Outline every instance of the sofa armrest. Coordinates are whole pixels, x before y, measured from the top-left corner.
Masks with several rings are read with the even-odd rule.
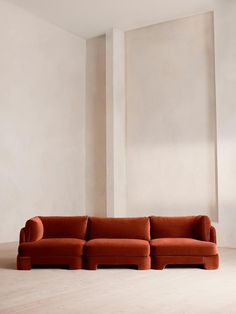
[[[216,230],[214,226],[211,226],[210,231],[210,242],[212,242],[216,244],[217,242],[216,234]]]
[[[204,215],[198,215],[200,216],[196,216],[194,227],[194,231],[196,239],[203,241],[210,241],[210,234],[211,222],[208,216]]]
[[[37,241],[43,238],[44,230],[43,224],[40,218],[36,216],[32,218],[27,221],[24,229],[25,237],[25,242],[32,242]],[[23,231],[22,233],[22,239],[23,237]]]
[[[20,230],[19,241],[20,244],[26,242],[25,227]]]

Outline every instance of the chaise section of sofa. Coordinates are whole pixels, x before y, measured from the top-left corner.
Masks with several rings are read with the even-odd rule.
[[[211,224],[209,217],[205,216],[191,216],[169,217],[153,216],[150,217],[151,231],[151,236],[152,240],[150,241],[152,265],[152,269],[163,269],[166,265],[173,264],[201,264],[206,269],[217,269],[219,261],[217,245],[216,244],[216,235],[215,228]]]
[[[95,270],[98,265],[136,265],[138,269],[146,270],[150,268],[150,247],[149,243],[150,237],[150,223],[148,217],[130,218],[109,218],[89,217],[88,222],[88,237],[84,249],[85,267],[90,270]]]
[[[71,216],[37,217],[39,216],[31,218],[27,221],[25,227],[21,229],[20,236],[20,242],[18,250],[17,263],[17,269],[22,270],[30,270],[33,265],[66,265],[71,269],[78,269],[82,268],[83,255],[88,217],[86,216]]]

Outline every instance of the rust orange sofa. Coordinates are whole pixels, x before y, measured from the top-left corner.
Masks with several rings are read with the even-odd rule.
[[[20,242],[18,250],[17,263],[17,268],[23,270],[27,270],[31,269],[32,265],[67,265],[71,269],[78,269],[82,268],[83,254],[83,248],[84,248],[88,217],[87,216],[65,217],[56,217],[34,217],[27,221],[25,227],[20,230]]]
[[[152,240],[150,242],[152,265],[152,269],[163,269],[166,265],[173,264],[201,264],[206,269],[217,269],[219,261],[216,240],[216,233],[215,229],[212,225],[208,216],[191,216],[169,217],[153,216],[150,217],[151,229],[151,236]]]
[[[150,269],[150,247],[149,243],[150,237],[150,223],[148,217],[130,218],[107,218],[89,217],[88,222],[88,237],[84,248],[85,266],[89,270],[96,269],[98,265],[120,265],[124,264],[129,265],[136,265],[140,269]]]
[[[20,240],[17,259],[17,269],[28,270],[34,265],[66,265],[71,269],[85,268],[90,270],[95,269],[100,265],[135,265],[139,269],[149,269],[150,265],[154,269],[162,269],[169,264],[201,264],[206,269],[218,269],[218,255],[216,243],[216,232],[207,216],[165,217],[158,216],[130,218],[105,218],[81,216],[70,217],[66,216],[45,217],[39,216],[28,220],[20,232]]]

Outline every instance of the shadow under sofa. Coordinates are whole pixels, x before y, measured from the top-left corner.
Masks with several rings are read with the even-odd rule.
[[[216,243],[216,232],[207,216],[194,216],[164,217],[158,216],[130,218],[110,218],[79,216],[36,216],[27,221],[25,227],[21,229],[17,260],[17,269],[28,270],[34,265],[66,265],[71,269],[87,269],[94,270],[100,265],[136,265],[138,269],[162,269],[169,264],[202,264],[205,269],[218,269],[218,255]]]

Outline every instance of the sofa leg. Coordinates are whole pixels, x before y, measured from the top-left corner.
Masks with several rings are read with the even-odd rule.
[[[204,257],[204,263],[203,265],[204,269],[209,270],[213,270],[218,269],[219,265],[219,256],[217,255],[213,256]]]
[[[70,270],[73,270],[82,269],[82,259],[75,259],[75,260],[70,262],[69,267]]]
[[[17,256],[17,269],[20,270],[31,270],[32,266],[31,263],[31,259],[32,258],[28,257]]]
[[[142,265],[138,264],[138,270],[149,270],[150,268],[150,267],[142,264],[140,264]]]
[[[98,266],[96,262],[90,260],[88,261],[87,261],[85,266],[87,270],[97,270],[97,266]]]
[[[152,265],[152,269],[159,270],[163,270],[164,269],[166,265],[164,264],[159,263],[157,264],[153,266]]]
[[[69,269],[72,270],[77,270],[82,268],[80,267],[78,267],[72,264],[69,264]]]
[[[149,270],[151,266],[150,258],[146,258],[144,259],[137,264],[138,270]]]
[[[151,268],[157,270],[162,270],[166,267],[166,263],[165,263],[161,260],[157,258],[155,259],[154,257],[152,260]]]
[[[90,266],[85,269],[89,270],[97,270],[97,265],[93,265],[95,266]]]

